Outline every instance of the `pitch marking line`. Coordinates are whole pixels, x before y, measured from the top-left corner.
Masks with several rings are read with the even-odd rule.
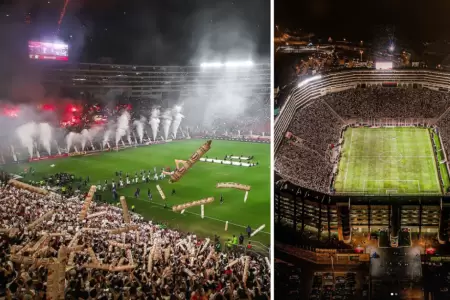
[[[403,193],[406,194],[416,194],[421,192],[420,185],[420,180],[406,180],[390,179],[387,179],[383,180],[364,180],[363,191],[363,193],[369,192],[367,190],[366,192],[367,182],[387,182],[385,181],[394,182],[417,182],[417,184],[418,192],[412,193]],[[380,190],[384,190],[387,194],[388,191],[398,191],[398,187],[397,189],[391,188],[393,189],[376,188],[374,189],[378,189],[378,194],[382,194],[380,192]]]
[[[149,204],[157,206],[164,207],[164,205],[159,203],[154,203],[152,199],[152,201],[136,198],[132,198],[133,200],[137,200],[145,202]],[[216,221],[223,222],[221,223],[226,223],[226,221],[219,219],[211,217],[205,215],[204,218],[209,219]],[[247,228],[247,226],[245,226],[230,222],[227,222],[231,225],[243,228]],[[202,215],[197,213],[187,211],[186,210],[184,214],[190,214],[195,215],[200,217]],[[269,232],[261,231],[260,231],[262,233],[271,235],[270,234]],[[141,215],[140,213],[139,215]],[[170,207],[169,208],[170,210]]]
[[[349,163],[351,155],[352,145],[353,135],[354,131],[352,127],[352,130],[350,140],[350,145],[349,152],[346,158],[346,167],[344,177],[343,189],[345,190],[346,188],[346,184],[348,171],[349,167]]]

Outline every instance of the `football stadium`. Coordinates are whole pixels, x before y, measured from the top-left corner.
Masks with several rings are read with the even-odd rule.
[[[270,263],[269,259],[270,227],[270,65],[245,62],[233,62],[233,67],[212,65],[170,67],[92,64],[39,65],[45,89],[60,88],[67,94],[82,95],[78,99],[61,97],[54,101],[30,105],[5,106],[0,120],[2,140],[0,155],[2,163],[1,182],[0,234],[9,241],[5,246],[8,263],[4,267],[19,272],[39,266],[43,273],[32,273],[31,277],[47,287],[37,286],[35,290],[44,291],[55,299],[63,299],[62,293],[80,293],[65,287],[65,276],[83,276],[87,272],[108,277],[115,282],[113,290],[107,290],[111,283],[97,282],[105,289],[89,289],[91,299],[109,299],[113,293],[130,300],[133,295],[161,295],[179,286],[170,280],[161,292],[154,289],[157,280],[175,275],[195,281],[206,274],[219,274],[218,280],[228,272],[234,272],[244,283],[254,267],[259,270],[258,293],[270,294]],[[128,277],[130,273],[137,276],[127,281],[125,290],[117,282]],[[108,99],[99,103],[98,98]]]
[[[410,245],[409,234],[436,233],[441,244],[448,243],[450,210],[448,194],[449,190],[449,177],[447,151],[450,135],[449,97],[448,90],[450,78],[447,72],[410,70],[350,70],[315,76],[306,80],[293,89],[275,122],[275,165],[276,177],[275,202],[276,223],[300,232],[310,228],[319,239],[336,240],[343,244],[352,242],[352,232],[388,232],[386,246],[396,247]]]
[[[430,276],[430,269],[446,274],[447,270],[450,215],[448,148],[450,144],[449,98],[450,74],[441,71],[413,69],[376,70],[372,69],[337,70],[306,78],[290,91],[275,121],[274,137],[275,165],[275,193],[274,204],[275,226],[275,257],[279,260],[277,276],[287,276],[294,273],[301,277],[301,292],[311,299],[328,299],[335,295],[349,295],[347,299],[383,299],[388,296],[397,299],[424,299],[425,295],[437,290],[446,299],[445,281]],[[295,291],[295,284],[288,290]]]

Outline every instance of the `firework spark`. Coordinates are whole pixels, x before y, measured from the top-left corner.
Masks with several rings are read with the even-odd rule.
[[[59,32],[61,24],[65,15],[67,7],[70,1],[71,0],[65,0],[64,3],[63,9],[62,10],[60,14],[60,17],[58,23],[58,29],[57,31]]]

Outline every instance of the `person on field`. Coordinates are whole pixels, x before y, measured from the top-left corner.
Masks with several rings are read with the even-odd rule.
[[[252,237],[251,236],[252,230],[249,224],[246,229],[247,235],[248,233],[248,238]]]

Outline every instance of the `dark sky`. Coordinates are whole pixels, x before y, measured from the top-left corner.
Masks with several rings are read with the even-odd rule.
[[[72,59],[88,62],[97,62],[100,57],[113,57],[115,63],[154,64],[161,65],[196,64],[201,60],[251,59],[256,60],[269,59],[270,51],[270,0],[264,0],[136,0],[71,0],[68,5],[58,37],[69,42]],[[54,36],[61,11],[65,0],[0,0],[0,39],[8,39],[9,43],[0,45],[0,53],[7,53],[12,56],[21,57],[28,38],[47,39]],[[26,13],[30,13],[31,24],[25,24]]]
[[[414,43],[421,40],[450,39],[450,1],[443,0],[439,1],[433,0],[390,0],[364,1],[344,0],[275,0],[275,24],[282,26],[299,27],[309,32],[313,32],[319,35],[327,37],[331,35],[335,40],[344,38],[357,40],[362,39],[371,39],[374,34],[378,34],[383,26]]]

